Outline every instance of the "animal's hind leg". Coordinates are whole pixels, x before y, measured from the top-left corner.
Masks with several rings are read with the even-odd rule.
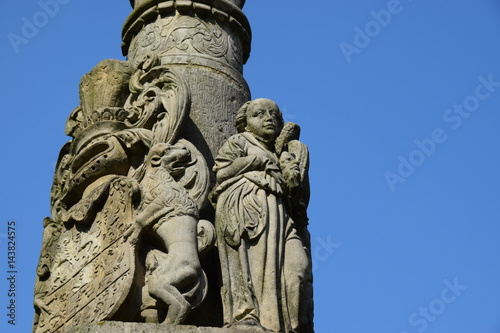
[[[169,307],[165,322],[177,324],[182,323],[192,309],[192,306],[181,292],[186,292],[194,288],[194,294],[201,292],[199,287],[203,272],[199,261],[197,249],[197,221],[194,217],[188,216],[177,216],[168,220],[164,219],[159,221],[159,225],[156,231],[158,235],[164,242],[167,252],[166,259],[159,264],[158,267],[151,277],[151,282],[150,293],[165,302]]]
[[[171,289],[173,293],[172,295],[175,300],[169,306],[167,315],[164,323],[179,324],[183,323],[187,316],[191,311],[191,307],[190,303],[186,301],[184,297],[179,293],[175,287],[169,287],[164,293],[169,293]]]
[[[156,297],[160,299],[168,305],[168,310],[166,318],[164,322],[172,324],[181,324],[185,319],[191,310],[191,306],[181,294],[176,287],[170,285],[166,285],[158,281],[151,281],[150,289],[150,293]]]

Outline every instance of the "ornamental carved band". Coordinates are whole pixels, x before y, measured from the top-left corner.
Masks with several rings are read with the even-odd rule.
[[[239,328],[257,332],[313,332],[312,275],[307,210],[309,198],[308,149],[299,139],[299,125],[284,122],[278,106],[268,98],[252,100],[241,70],[249,56],[251,36],[249,23],[241,10],[245,0],[205,0],[189,1],[131,0],[133,10],[124,25],[122,50],[127,60],[104,60],[82,77],[79,90],[81,104],[72,111],[67,121],[65,131],[71,138],[60,151],[51,192],[51,217],[45,218],[42,248],[37,269],[34,303],[35,310],[34,333],[64,332],[83,325],[105,321],[155,323],[161,326],[186,325]]]

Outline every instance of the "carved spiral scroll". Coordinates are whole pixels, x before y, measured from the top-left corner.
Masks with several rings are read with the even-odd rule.
[[[183,78],[174,71],[166,66],[155,66],[158,62],[157,58],[153,55],[148,55],[144,57],[135,73],[133,75],[130,84],[130,89],[132,93],[126,102],[125,107],[131,115],[126,122],[131,127],[151,129],[153,132],[153,144],[160,143],[173,143],[176,139],[182,128],[182,124],[189,113],[190,103],[190,94],[188,86]]]

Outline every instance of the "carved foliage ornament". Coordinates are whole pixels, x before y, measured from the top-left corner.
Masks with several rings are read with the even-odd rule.
[[[34,330],[38,332],[57,332],[66,327],[77,326],[83,321],[97,322],[101,320],[153,320],[175,323],[181,323],[193,307],[197,306],[206,295],[206,279],[198,260],[198,253],[213,244],[213,225],[207,221],[198,222],[198,212],[206,202],[209,183],[209,172],[205,160],[193,144],[179,137],[184,120],[189,114],[190,96],[188,87],[182,78],[167,66],[160,66],[156,55],[147,55],[135,69],[124,62],[106,59],[84,77],[80,87],[81,105],[72,112],[67,124],[67,133],[74,138],[63,147],[57,164],[51,196],[52,218],[45,222],[44,238],[35,291],[36,316]],[[192,269],[184,275],[177,274],[180,265],[185,268],[186,261]],[[190,284],[190,289],[181,291],[177,288]]]
[[[146,25],[138,34],[132,43],[132,46],[129,51],[129,58],[135,59],[145,53],[157,52],[160,56],[182,54],[187,55],[191,55],[195,54],[204,57],[208,57],[219,59],[237,69],[241,69],[243,62],[243,51],[242,46],[238,39],[233,37],[231,32],[226,28],[218,23],[212,18],[201,19],[195,16],[184,16],[177,13],[170,16],[163,17],[159,16],[156,20]]]

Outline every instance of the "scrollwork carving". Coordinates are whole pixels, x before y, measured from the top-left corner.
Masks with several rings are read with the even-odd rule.
[[[251,330],[312,333],[312,287],[306,208],[309,200],[308,166],[309,160],[307,147],[299,141],[299,126],[284,122],[275,102],[263,99],[247,102],[251,93],[242,75],[242,67],[249,55],[251,35],[249,23],[241,10],[245,0],[130,0],[134,9],[124,25],[122,48],[128,60],[103,60],[83,76],[79,87],[80,103],[70,114],[64,131],[71,138],[60,151],[51,191],[51,218],[44,219],[44,236],[35,285],[35,333],[64,332],[85,322],[120,321],[217,326],[250,326]],[[231,125],[235,117],[238,135]],[[214,205],[208,205],[209,191]],[[209,310],[208,319],[200,318]]]
[[[157,20],[146,25],[134,42],[134,46],[131,50],[129,55],[132,59],[136,59],[140,55],[154,52],[158,53],[160,57],[169,54],[193,54],[206,56],[218,59],[222,59],[224,63],[228,63],[233,67],[239,69],[243,63],[243,54],[241,43],[238,39],[233,38],[231,34],[213,18],[208,18],[200,19],[194,16],[172,15],[174,16],[159,17]]]
[[[35,332],[57,332],[84,321],[112,320],[118,318],[133,318],[140,322],[142,309],[149,308],[135,296],[145,290],[155,301],[155,309],[166,316],[156,314],[156,320],[180,324],[193,308],[200,304],[206,294],[207,282],[198,258],[198,252],[214,244],[214,234],[204,221],[198,227],[199,211],[205,204],[209,187],[209,171],[204,158],[192,143],[179,137],[184,121],[189,114],[190,94],[186,83],[175,71],[159,64],[158,58],[152,54],[145,57],[133,71],[119,61],[104,61],[83,78],[81,87],[82,105],[74,110],[67,123],[67,133],[74,137],[62,149],[56,169],[51,195],[53,218],[45,227],[44,251],[41,255],[36,286],[35,305],[36,309]],[[154,269],[146,265],[147,253],[153,253],[156,263]],[[148,268],[149,276],[143,276]],[[128,69],[120,72],[117,68]]]

